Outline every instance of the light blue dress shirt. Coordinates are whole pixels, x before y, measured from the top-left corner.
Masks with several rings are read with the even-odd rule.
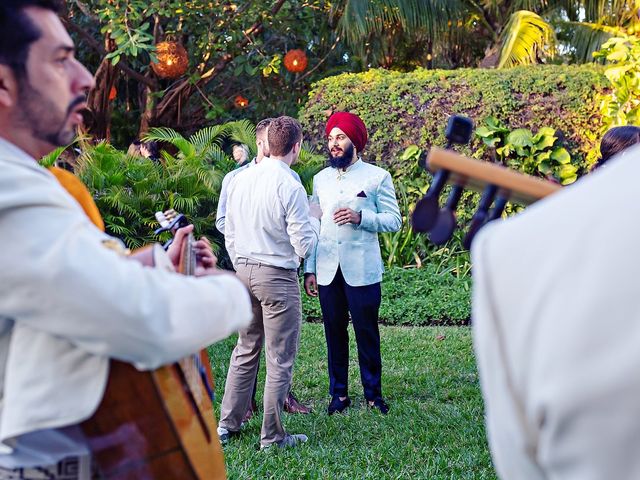
[[[323,213],[320,228],[320,236],[316,250],[305,262],[305,273],[315,273],[319,284],[326,285],[331,284],[339,265],[347,284],[354,286],[370,285],[381,281],[384,270],[377,233],[399,231],[402,222],[393,184],[390,174],[384,169],[358,160],[344,172],[328,166],[314,177],[313,188],[313,199],[319,202]],[[346,207],[361,213],[361,225],[348,224],[339,226],[333,221],[333,215],[336,209]]]

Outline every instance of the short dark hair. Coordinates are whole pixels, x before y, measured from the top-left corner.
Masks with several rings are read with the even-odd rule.
[[[256,128],[256,136],[261,135],[263,131],[267,130],[268,128],[274,120],[274,118],[265,118],[257,123]]]
[[[38,7],[58,13],[61,11],[61,5],[58,0],[0,0],[0,63],[9,66],[18,77],[24,76],[26,72],[26,66],[30,45],[39,39],[42,33],[23,10],[29,7]]]
[[[268,142],[271,156],[282,157],[290,153],[296,143],[302,141],[302,129],[300,123],[292,117],[286,116],[282,116],[273,120],[268,130]]]
[[[600,152],[601,156],[594,168],[597,168],[603,165],[612,157],[616,154],[640,142],[640,127],[632,126],[620,126],[618,127],[613,127],[607,131],[601,140],[600,147]]]

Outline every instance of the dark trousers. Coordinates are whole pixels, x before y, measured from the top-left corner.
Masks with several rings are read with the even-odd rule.
[[[330,395],[335,396],[348,396],[348,366],[349,362],[348,325],[350,312],[356,338],[360,372],[365,398],[371,401],[382,397],[381,386],[381,369],[380,337],[378,325],[378,316],[381,299],[381,290],[380,283],[357,287],[349,286],[345,280],[339,267],[332,282],[326,286],[319,285],[319,296],[328,350],[328,367],[330,383]]]

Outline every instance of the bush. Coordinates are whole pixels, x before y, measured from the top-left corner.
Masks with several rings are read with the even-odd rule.
[[[384,275],[382,283],[382,304],[380,310],[380,322],[391,325],[459,325],[468,324],[470,317],[470,298],[471,280],[468,275],[457,277],[447,272],[438,272],[436,264],[427,264],[423,268],[415,269],[390,268]],[[322,317],[319,301],[303,294],[303,318],[309,321],[319,321]]]
[[[360,114],[368,128],[370,140],[364,153],[364,158],[371,163],[387,167],[396,175],[410,167],[400,160],[401,153],[412,143],[426,149],[432,145],[441,146],[445,145],[444,130],[448,116],[456,113],[471,117],[478,124],[491,115],[502,121],[508,129],[525,128],[535,131],[544,126],[558,130],[564,135],[566,147],[581,165],[598,142],[603,120],[598,109],[601,95],[606,92],[608,84],[600,66],[549,66],[522,67],[502,70],[466,69],[448,71],[418,69],[411,73],[399,73],[378,69],[359,74],[345,74],[325,79],[314,85],[307,103],[300,111],[300,118],[307,137],[319,148],[324,148],[324,127],[330,111],[347,110]],[[470,147],[462,150],[465,154],[486,149],[476,137]]]

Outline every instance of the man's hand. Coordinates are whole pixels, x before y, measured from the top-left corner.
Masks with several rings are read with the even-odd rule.
[[[318,295],[317,283],[315,274],[309,273],[304,274],[304,285],[305,291],[307,295],[313,297],[317,297]]]
[[[309,211],[311,216],[316,218],[320,220],[322,216],[323,213],[321,208],[319,204],[317,203],[310,203],[309,206]]]
[[[340,208],[335,211],[333,217],[334,222],[338,225],[352,224],[359,225],[361,221],[361,213],[353,210],[349,208],[343,207],[345,208]]]
[[[197,258],[195,274],[196,277],[224,273],[217,268],[217,259],[213,253],[209,240],[205,236],[193,243],[193,248]],[[188,225],[177,230],[174,237],[174,240],[167,251],[167,253],[173,265],[177,269],[179,265],[182,246],[187,237],[193,230],[193,225]]]

